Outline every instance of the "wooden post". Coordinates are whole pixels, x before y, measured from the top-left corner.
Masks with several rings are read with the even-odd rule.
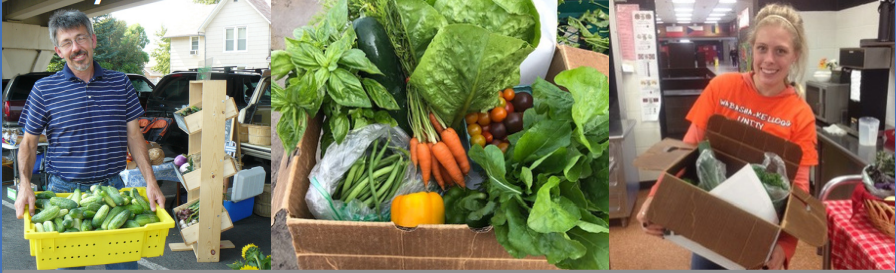
[[[220,258],[220,246],[221,220],[223,205],[223,191],[221,183],[224,176],[224,141],[225,99],[224,92],[215,92],[221,90],[226,90],[226,81],[203,81],[203,89],[207,89],[211,92],[203,92],[202,96],[203,106],[203,125],[201,136],[202,145],[201,152],[201,172],[202,182],[200,188],[200,204],[199,239],[196,250],[198,262],[218,262]]]

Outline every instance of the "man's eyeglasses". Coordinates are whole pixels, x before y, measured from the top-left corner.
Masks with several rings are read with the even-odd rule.
[[[75,38],[75,42],[79,43],[78,44],[83,46],[87,44],[90,39],[88,36],[84,35],[80,35]],[[70,49],[73,44],[72,40],[67,40],[62,42],[59,46],[60,48],[65,49]]]

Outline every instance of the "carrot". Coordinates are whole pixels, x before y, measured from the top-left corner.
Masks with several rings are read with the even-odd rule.
[[[444,173],[441,171],[445,169],[439,164],[438,160],[433,160],[432,163],[433,164],[432,168],[433,174],[432,174],[439,185],[442,189],[443,190],[445,190],[445,186]]]
[[[415,167],[417,166],[417,146],[419,142],[418,141],[416,138],[412,138],[410,142],[410,149],[411,149],[410,153],[411,155],[411,159]]]
[[[432,163],[432,159],[430,150],[426,143],[419,143],[417,148],[418,158],[419,163],[423,181],[424,181],[424,185],[428,187],[428,183],[430,179],[431,169]]]
[[[461,143],[458,135],[453,128],[448,128],[441,133],[442,140],[447,146],[454,157],[457,163],[464,175],[468,174],[471,168],[465,151]]]
[[[440,167],[443,178],[448,188],[449,187],[456,184],[453,179],[452,179],[448,173],[448,171],[444,168],[445,167],[440,165],[439,167]]]
[[[463,185],[464,176],[460,169],[447,145],[442,142],[439,142],[432,146],[432,153],[440,163],[446,169],[453,180],[459,184]]]
[[[438,134],[441,134],[444,130],[444,129],[438,121],[433,113],[429,113],[429,118],[435,129]]]

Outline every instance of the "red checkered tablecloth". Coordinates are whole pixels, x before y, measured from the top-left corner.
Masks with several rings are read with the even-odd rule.
[[[867,217],[866,213],[862,212],[853,217],[851,200],[837,200],[835,201],[824,201],[827,212],[828,231],[831,244],[831,268],[837,270],[886,270],[893,271],[895,266],[896,244],[893,238],[886,235],[874,228]]]

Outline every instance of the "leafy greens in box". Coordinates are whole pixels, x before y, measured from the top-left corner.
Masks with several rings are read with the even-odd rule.
[[[294,38],[285,38],[286,51],[272,51],[272,74],[276,79],[288,77],[285,89],[274,83],[272,89],[272,107],[274,111],[282,112],[282,116],[277,126],[277,133],[289,154],[304,134],[307,118],[323,110],[327,120],[324,126],[322,149],[326,150],[327,146],[334,141],[340,144],[352,127],[353,121],[356,128],[372,123],[383,123],[398,125],[385,110],[396,110],[401,109],[390,93],[378,82],[358,76],[359,70],[371,74],[381,74],[380,70],[369,60],[364,52],[353,47],[357,37],[348,20],[348,8],[346,0],[341,0],[330,9],[323,21],[313,26],[307,26],[294,30]],[[373,111],[374,105],[384,110]]]
[[[593,68],[582,67],[559,73],[557,83],[569,89],[568,93],[539,78],[532,86],[536,106],[524,113],[524,130],[508,137],[511,145],[506,154],[493,145],[483,148],[474,144],[469,153],[471,158],[486,170],[489,181],[483,184],[491,202],[499,204],[491,221],[498,240],[512,256],[519,258],[544,255],[551,264],[568,269],[609,269],[608,190],[609,154],[607,154],[609,122],[607,77]]]

